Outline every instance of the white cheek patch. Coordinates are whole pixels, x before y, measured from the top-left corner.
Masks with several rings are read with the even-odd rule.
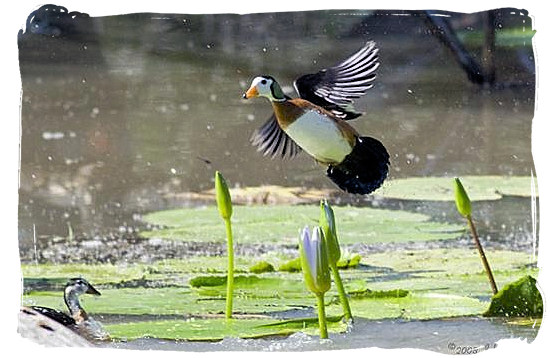
[[[262,77],[255,77],[252,82],[251,85],[251,87],[257,86],[263,79]]]
[[[265,79],[265,78],[261,77],[257,77],[255,78],[254,78],[251,84],[251,88],[256,86],[259,95],[262,96],[272,99],[273,98],[270,87],[271,85],[271,81]],[[264,84],[260,83],[265,80],[266,81],[268,81]]]

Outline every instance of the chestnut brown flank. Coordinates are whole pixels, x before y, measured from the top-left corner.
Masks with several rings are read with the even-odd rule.
[[[279,126],[284,130],[298,118],[303,115],[307,111],[316,111],[328,117],[333,121],[337,122],[337,126],[350,145],[353,147],[356,139],[359,135],[355,129],[345,121],[336,117],[330,112],[321,107],[315,105],[306,100],[298,98],[282,101],[272,101],[272,104]]]

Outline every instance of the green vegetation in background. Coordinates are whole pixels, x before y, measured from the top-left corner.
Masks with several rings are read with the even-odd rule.
[[[531,41],[536,32],[535,30],[523,28],[511,28],[507,29],[499,29],[495,34],[495,45],[499,47],[526,47],[531,48],[532,44]],[[459,31],[457,34],[460,40],[468,44],[468,46],[474,46],[478,47],[485,44],[485,31]]]

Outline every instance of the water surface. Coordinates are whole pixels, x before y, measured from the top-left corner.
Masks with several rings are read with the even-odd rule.
[[[314,12],[238,15],[210,15],[135,14],[75,20],[73,27],[59,25],[19,35],[22,98],[20,201],[20,239],[25,242],[34,235],[66,235],[68,223],[77,232],[92,232],[132,223],[132,214],[170,207],[164,194],[211,189],[214,170],[221,170],[233,186],[277,185],[334,188],[314,160],[303,154],[293,160],[272,160],[262,157],[249,142],[249,136],[270,116],[271,108],[265,99],[243,100],[241,95],[255,75],[270,74],[277,78],[289,95],[293,95],[292,81],[297,77],[333,65],[358,49],[367,39],[376,41],[380,49],[380,66],[375,87],[354,106],[367,114],[351,122],[360,133],[381,139],[391,153],[391,177],[485,174],[530,175],[533,170],[530,137],[534,106],[534,60],[529,34],[519,44],[498,40],[494,57],[496,77],[495,86],[472,84],[451,53],[432,33],[423,14],[400,16],[385,11]],[[484,36],[483,14],[449,14],[452,26],[463,38]],[[497,40],[520,27],[530,31],[530,18],[517,11],[502,10],[497,20]],[[482,62],[482,44],[478,41],[464,42],[475,58]]]

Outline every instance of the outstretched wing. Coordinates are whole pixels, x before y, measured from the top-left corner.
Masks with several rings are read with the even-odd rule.
[[[278,155],[283,158],[293,158],[303,149],[291,139],[280,127],[276,119],[274,113],[268,120],[268,121],[255,131],[250,139],[253,145],[258,146],[257,150],[263,153],[264,156],[271,156],[272,159]]]
[[[353,99],[359,98],[365,94],[367,90],[373,87],[373,83],[376,77],[376,70],[379,66],[378,55],[378,49],[374,41],[369,41],[358,51],[345,60],[329,68],[320,71],[314,74],[307,74],[300,77],[294,82],[294,86],[300,97],[324,108],[330,111],[338,117],[347,120],[356,118],[362,114],[357,112],[352,108]]]

